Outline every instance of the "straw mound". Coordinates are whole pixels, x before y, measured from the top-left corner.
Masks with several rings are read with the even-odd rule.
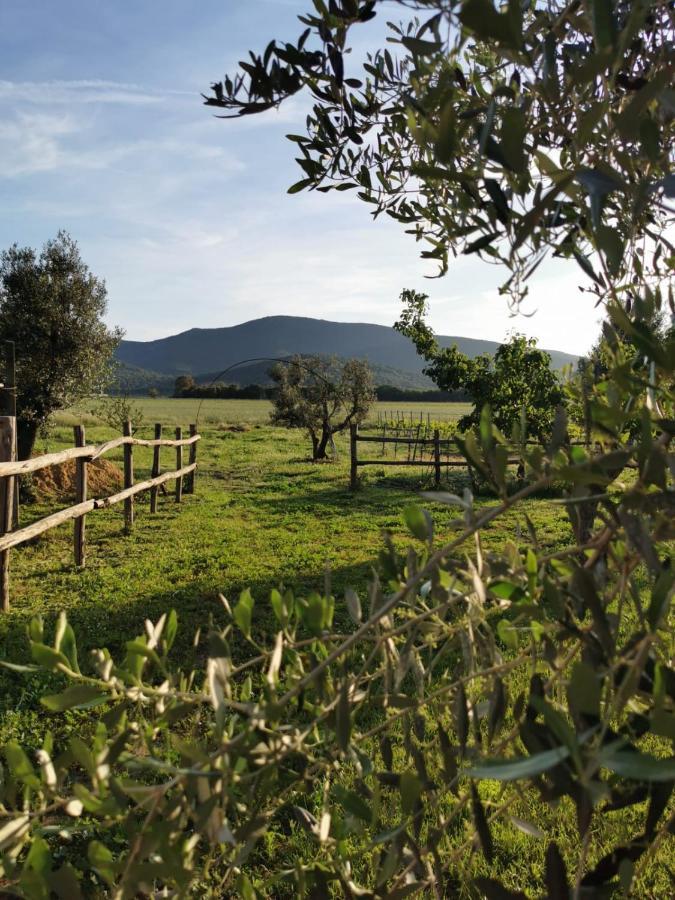
[[[72,460],[63,464],[49,467],[34,472],[32,476],[32,486],[36,494],[42,497],[71,499],[75,497],[76,483],[76,462]],[[103,497],[115,492],[121,488],[123,483],[122,473],[118,467],[109,461],[101,458],[87,464],[88,497]]]

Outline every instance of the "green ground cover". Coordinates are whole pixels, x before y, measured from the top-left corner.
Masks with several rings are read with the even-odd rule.
[[[237,424],[266,424],[273,405],[269,400],[244,400],[176,398],[133,398],[129,402],[142,413],[144,424],[159,422],[167,426],[186,425],[198,421],[202,427],[214,427]],[[424,403],[387,401],[373,403],[367,424],[378,422],[378,413],[382,419],[389,414],[403,414],[407,422],[412,414],[414,424],[420,420],[420,413],[426,423],[428,413],[432,421],[445,422],[455,421],[470,411],[471,403]],[[83,401],[74,409],[57,414],[55,421],[57,425],[73,425],[85,421],[97,421],[89,412],[96,406],[96,401]]]
[[[263,630],[274,628],[267,598],[273,587],[292,586],[300,592],[322,587],[329,577],[337,602],[337,622],[345,621],[343,594],[347,586],[363,587],[382,547],[382,531],[391,531],[396,548],[403,552],[410,542],[401,513],[421,489],[431,488],[429,475],[415,469],[367,468],[361,490],[352,494],[348,488],[348,447],[344,435],[338,443],[339,460],[326,464],[308,462],[308,443],[304,435],[265,425],[267,404],[262,401],[207,401],[204,405],[196,493],[176,506],[170,487],[155,516],[150,515],[148,497],[138,500],[134,533],[124,536],[122,507],[98,511],[88,516],[88,561],[83,572],[73,567],[72,525],[63,526],[12,552],[11,573],[12,611],[0,619],[0,656],[16,661],[27,661],[25,629],[30,617],[40,612],[50,622],[65,608],[83,651],[107,645],[115,652],[142,631],[144,618],[157,619],[165,610],[176,608],[180,625],[176,651],[186,665],[194,664],[193,634],[212,617],[225,623],[219,593],[235,601],[241,589],[249,586],[255,598],[254,627]],[[15,738],[29,750],[39,748],[46,729],[53,731],[57,743],[67,732],[92,726],[85,712],[50,717],[38,703],[47,685],[12,672],[0,671],[0,744]],[[572,535],[564,512],[551,496],[529,500],[483,533],[484,549],[501,548],[507,539],[524,545],[529,539],[526,513],[547,550],[564,546]],[[546,842],[501,823],[494,833],[500,849],[497,865],[513,888],[526,889],[541,883]],[[572,807],[563,806],[558,812],[544,807],[529,793],[518,815],[556,833],[561,849],[576,859],[578,838]],[[169,425],[194,421],[195,400],[143,400],[148,420],[139,435],[151,437],[151,423],[157,420]],[[668,897],[668,876],[662,853],[638,881],[644,897]],[[72,446],[70,419],[81,412],[63,414],[39,450]],[[603,817],[599,828],[619,829],[628,839],[638,826],[640,810],[636,808],[613,818]],[[432,508],[439,536],[448,535],[457,511],[440,505]],[[57,504],[41,502],[22,509],[23,524],[54,510]],[[113,431],[88,419],[87,441],[98,443],[114,435]],[[136,479],[150,473],[151,451],[135,448]],[[457,493],[469,485],[465,471],[453,470],[448,487]],[[173,450],[164,450],[163,468],[174,467]],[[299,848],[286,845],[271,849],[292,856]],[[485,875],[485,865],[478,855],[471,866]],[[449,416],[464,411],[444,404]],[[457,835],[458,845],[467,837],[461,827]],[[481,506],[495,502],[484,496]],[[228,430],[228,423],[246,430]]]

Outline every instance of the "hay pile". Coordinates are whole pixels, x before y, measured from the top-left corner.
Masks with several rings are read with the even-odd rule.
[[[72,460],[63,464],[48,467],[32,473],[31,488],[39,498],[70,499],[75,498],[76,482],[76,462]],[[107,460],[101,458],[87,464],[88,492],[89,497],[104,497],[121,489],[123,482],[123,476],[121,470],[115,465]]]

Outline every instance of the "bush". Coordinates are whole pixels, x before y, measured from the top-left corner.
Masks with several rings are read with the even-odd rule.
[[[506,491],[506,442],[484,413],[479,433],[465,436],[464,452],[499,494],[499,504],[477,512],[470,497],[435,493],[426,498],[458,507],[457,536],[440,543],[429,512],[413,504],[403,514],[416,544],[403,559],[387,541],[369,588],[341,596],[273,592],[270,598],[277,634],[269,637],[257,628],[253,596],[245,590],[232,609],[225,599],[226,627],[209,626],[198,648],[206,660],[200,672],[181,672],[170,657],[178,626],[175,612],[164,614],[114,660],[106,650],[95,651],[84,673],[79,668],[75,634],[63,616],[51,637],[38,619],[29,626],[33,664],[21,670],[60,673],[66,685],[41,701],[54,716],[70,709],[94,709],[97,722],[92,737],[73,736],[64,748],[47,738],[33,761],[16,742],[3,748],[7,767],[0,782],[2,871],[7,889],[26,897],[77,896],[81,869],[96,873],[99,894],[118,897],[214,891],[216,896],[455,896],[460,890],[488,897],[518,897],[499,881],[518,829],[548,840],[540,881],[526,886],[551,896],[608,896],[615,888],[629,894],[673,827],[675,684],[669,618],[675,581],[671,555],[675,531],[673,382],[675,341],[640,331],[640,352],[650,351],[652,380],[640,386],[613,370],[588,399],[591,416],[604,435],[600,453],[563,445],[563,422],[548,445],[522,452],[528,483],[512,496]],[[597,502],[598,516],[587,541],[550,554],[539,551],[535,526],[529,548],[507,545],[499,555],[482,552],[481,530],[553,481],[565,483],[568,513]],[[547,805],[564,811],[563,800],[574,809],[579,842],[559,846],[556,817],[542,814]],[[637,407],[643,426],[637,440],[624,435]],[[86,863],[68,848],[87,845]],[[617,810],[631,813],[616,828]]]

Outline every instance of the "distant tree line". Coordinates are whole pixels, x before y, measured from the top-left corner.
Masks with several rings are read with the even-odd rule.
[[[175,379],[173,398],[222,399],[273,399],[278,386],[254,384],[242,386],[235,383],[216,382],[208,385],[197,383],[191,375],[181,375]],[[404,389],[389,385],[375,387],[375,393],[377,401],[406,402],[465,402],[471,399],[467,391],[461,389],[449,391],[416,389]]]
[[[177,398],[246,399],[270,399],[276,390],[274,386],[265,386],[257,384],[246,385],[242,386],[234,383],[230,384],[218,381],[211,384],[198,384],[191,375],[182,375],[175,379],[173,396]]]
[[[375,388],[376,397],[378,401],[425,402],[468,402],[471,398],[467,391],[463,389],[452,390],[448,391],[442,390],[404,389],[389,385],[382,385]]]

